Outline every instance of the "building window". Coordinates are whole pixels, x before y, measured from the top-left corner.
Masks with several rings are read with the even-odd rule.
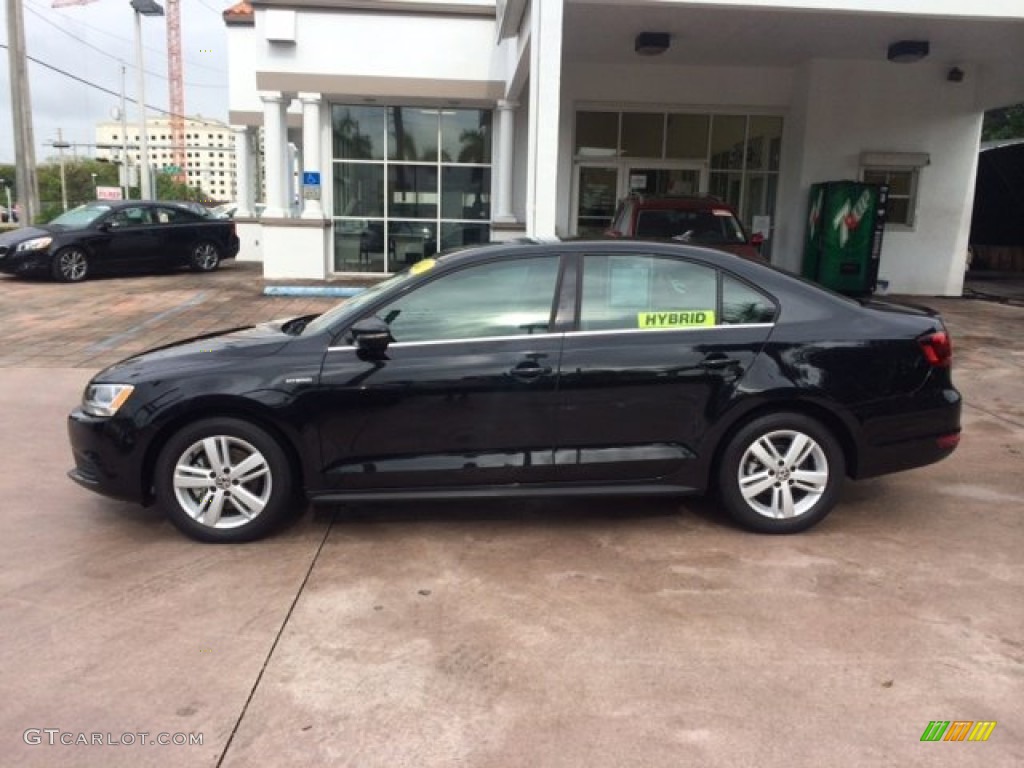
[[[860,157],[861,173],[861,180],[868,183],[888,185],[888,200],[886,208],[886,227],[912,229],[915,223],[920,169],[930,164],[930,155],[926,153],[896,152],[863,152]]]
[[[332,105],[333,165],[334,270],[340,272],[393,272],[442,250],[459,245],[484,242],[490,239],[491,135],[491,112],[487,110],[390,106]]]
[[[886,224],[911,228],[914,224],[914,216],[916,207],[917,169],[871,168],[866,166],[862,171],[862,180],[868,183],[888,185],[889,190],[886,208]]]
[[[711,194],[733,205],[748,228],[756,221],[769,229],[764,234],[770,237],[771,219],[774,213],[780,164],[783,118],[775,115],[709,114],[670,112],[580,111],[576,113],[575,146],[575,234],[599,234],[610,226],[617,200],[629,194],[694,195]],[[764,249],[770,255],[770,242]]]

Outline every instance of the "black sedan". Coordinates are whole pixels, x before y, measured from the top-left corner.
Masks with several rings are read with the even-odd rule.
[[[961,397],[951,382],[951,342],[940,318],[927,310],[840,297],[782,272],[723,253],[689,246],[629,241],[483,245],[423,261],[324,313],[189,340],[130,358],[96,375],[68,421],[75,466],[69,476],[90,490],[144,503],[156,501],[183,532],[207,541],[242,541],[265,534],[285,516],[298,490],[313,502],[550,496],[673,495],[718,490],[723,504],[740,523],[758,532],[787,533],[806,529],[826,516],[835,504],[844,477],[865,478],[928,464],[949,456],[959,441]]]
[[[85,204],[66,212],[45,225],[23,228],[0,235],[0,272],[17,275],[48,275],[59,281],[79,282],[94,274],[133,272],[187,266],[197,271],[213,271],[225,259],[235,257],[240,247],[234,223],[202,216],[176,203],[140,201],[101,202]]]

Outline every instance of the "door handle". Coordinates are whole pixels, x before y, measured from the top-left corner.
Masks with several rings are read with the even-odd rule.
[[[707,356],[699,363],[700,367],[708,369],[720,369],[739,364],[739,360],[732,358],[720,353],[712,353]]]
[[[513,378],[520,381],[534,381],[544,376],[549,375],[552,371],[551,367],[542,366],[533,360],[529,360],[520,362],[510,370],[509,375]]]

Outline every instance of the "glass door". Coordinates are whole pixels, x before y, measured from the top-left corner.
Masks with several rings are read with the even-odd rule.
[[[575,214],[575,233],[584,237],[602,235],[611,225],[619,197],[618,190],[619,171],[616,167],[577,166],[577,200]]]
[[[626,188],[622,194],[664,195],[679,196],[697,196],[704,193],[701,167],[651,167],[645,164],[641,166],[632,166],[628,168],[625,177]]]

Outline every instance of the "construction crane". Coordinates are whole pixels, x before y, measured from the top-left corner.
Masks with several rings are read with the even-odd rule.
[[[176,171],[173,175],[174,180],[183,184],[186,180],[185,117],[181,39],[180,8],[180,0],[166,0],[169,95],[169,105],[172,141],[171,154]],[[75,5],[87,5],[97,0],[52,0],[51,8],[60,8]]]

